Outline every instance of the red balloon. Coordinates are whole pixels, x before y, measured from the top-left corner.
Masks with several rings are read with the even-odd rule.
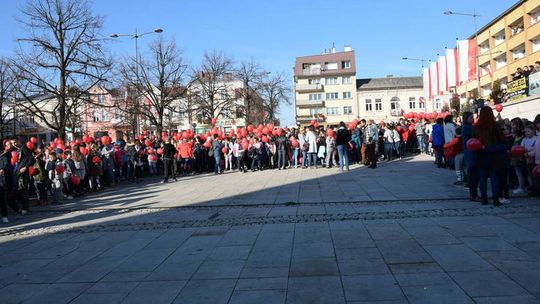
[[[414,128],[411,124],[411,126],[409,126],[408,130],[411,132],[415,131],[414,130]]]
[[[263,127],[262,132],[263,134],[268,135],[270,133],[270,129],[266,128],[268,127]]]
[[[516,145],[511,148],[511,152],[512,156],[517,157],[523,157],[526,152],[525,148],[523,146],[519,145]]]
[[[533,175],[534,176],[536,180],[540,180],[540,165],[536,165],[533,169],[532,171]]]
[[[242,127],[241,132],[242,137],[246,137],[247,135],[247,131],[244,127],[243,129]]]
[[[163,148],[158,148],[157,150],[157,154],[161,155],[162,153],[163,155]]]
[[[263,142],[265,143],[269,143],[269,137],[267,136],[263,136],[262,139]]]
[[[148,140],[147,141],[146,139],[145,144],[147,147],[151,147],[153,145],[152,141]]]
[[[101,139],[100,138],[102,144],[104,145],[108,145],[110,144],[112,140],[109,136],[105,135],[106,136],[102,136]]]
[[[217,120],[217,118],[212,118],[211,120],[211,124],[214,125],[216,124]]]
[[[32,144],[37,144],[38,141],[36,137],[31,137],[30,140],[30,142],[34,143]]]
[[[157,161],[157,156],[155,155],[150,155],[149,159],[152,161]]]
[[[315,118],[314,120],[313,118],[310,122],[311,123],[309,124],[313,126],[316,122]]]
[[[255,127],[254,126],[250,124],[251,125],[248,125],[247,129],[249,133],[252,133],[254,131]]]
[[[273,130],[274,129],[274,125],[272,123],[268,123],[267,126],[267,127],[269,130]]]
[[[91,143],[92,139],[90,136],[86,135],[83,136],[83,141],[87,144]]]
[[[208,141],[204,143],[204,147],[209,148],[210,148],[212,144],[210,144],[212,143]]]
[[[316,130],[319,126],[319,123],[317,122],[316,121],[313,125],[313,126]]]
[[[228,148],[227,147],[223,147],[222,149],[222,153],[225,154],[229,153],[228,152]]]
[[[298,140],[294,139],[295,140],[292,140],[291,144],[293,148],[297,148],[299,145],[299,144]]]
[[[34,167],[30,167],[29,166],[28,171],[31,176],[34,176],[36,173],[36,168]]]
[[[282,136],[283,134],[283,129],[280,128],[276,130],[277,137],[278,136]]]
[[[14,166],[17,164],[18,160],[18,153],[16,151],[12,151],[11,154],[11,165]]]
[[[101,163],[101,158],[99,156],[95,156],[92,158],[92,162],[97,165],[97,164]]]
[[[82,140],[80,139],[76,139],[75,141],[75,145],[79,145],[79,147],[82,143]]]
[[[148,154],[152,155],[156,153],[155,152],[153,148],[148,148]]]
[[[497,104],[495,108],[497,112],[501,112],[503,109],[504,108],[503,105],[499,104]]]
[[[472,138],[467,141],[466,145],[468,149],[474,152],[480,151],[483,147],[482,143],[476,138]]]
[[[80,149],[79,149],[82,154],[86,156],[88,153],[88,149],[85,147],[80,147]]]
[[[26,146],[29,150],[33,151],[35,147],[34,143],[33,143],[30,141],[29,140],[26,144]]]
[[[56,171],[59,175],[60,174],[64,173],[65,169],[64,166],[60,165],[56,167]]]
[[[247,150],[249,148],[249,144],[246,142],[242,142],[242,146],[243,150]]]
[[[327,136],[334,137],[335,133],[333,129],[330,128],[326,130],[326,132]]]
[[[79,185],[81,181],[79,177],[75,175],[72,175],[70,179],[71,179],[71,183],[75,186],[78,186]]]

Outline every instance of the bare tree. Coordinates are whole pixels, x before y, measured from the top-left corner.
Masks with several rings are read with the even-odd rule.
[[[285,104],[286,105],[291,105],[291,99],[290,97],[291,91],[289,82],[287,78],[283,73],[281,73],[262,79],[259,85],[260,89],[259,91],[264,102],[265,122],[272,122],[276,120],[279,113],[280,107]]]
[[[236,111],[237,92],[232,92],[233,88],[231,82],[232,78],[233,64],[232,59],[220,52],[215,51],[204,54],[201,66],[194,74],[193,87],[193,93],[190,97],[195,99],[196,109],[197,116],[202,120],[207,122],[214,118],[218,118],[221,116],[227,116],[232,112]]]
[[[257,115],[252,115],[252,112],[260,108],[259,99],[260,101],[259,93],[260,85],[268,72],[264,71],[255,61],[252,60],[247,62],[243,62],[242,61],[236,73],[237,78],[242,81],[243,87],[239,92],[245,103],[238,109],[246,118],[246,124],[255,123],[259,123],[259,121],[249,121]]]
[[[15,103],[16,95],[16,90],[17,80],[16,76],[9,59],[0,58],[0,139],[4,140],[3,139],[7,121],[8,121],[8,117],[12,115]],[[13,121],[15,124],[15,117],[13,117]]]
[[[174,41],[166,42],[160,37],[150,45],[151,54],[148,59],[142,58],[138,60],[131,57],[127,64],[121,64],[120,71],[123,82],[129,86],[136,88],[143,99],[142,105],[135,107],[136,115],[143,118],[156,127],[157,134],[161,134],[163,129],[170,126],[170,119],[175,103],[179,101],[180,97],[185,94],[186,88],[182,85],[187,67],[183,60],[182,53]],[[131,107],[126,110],[131,111],[135,109]]]
[[[60,138],[65,138],[66,127],[69,120],[69,115],[76,113],[76,109],[84,102],[92,102],[88,92],[90,88],[105,81],[111,65],[102,48],[103,40],[100,35],[103,21],[102,17],[93,14],[88,0],[29,0],[26,6],[21,12],[22,16],[21,23],[27,27],[27,36],[18,40],[22,44],[18,51],[18,55],[14,63],[20,76],[21,82],[20,93],[25,100],[19,104],[28,112],[40,120],[48,127],[56,131]],[[35,98],[36,95],[46,96],[42,98]]]

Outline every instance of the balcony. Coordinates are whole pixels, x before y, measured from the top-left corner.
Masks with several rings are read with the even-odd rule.
[[[324,105],[324,101],[322,100],[297,100],[296,102],[296,106],[302,108],[318,107],[322,107]]]
[[[324,90],[324,85],[322,84],[302,84],[296,86],[296,91],[300,93],[311,92],[323,92]]]
[[[309,69],[303,69],[302,71],[302,75],[305,76],[316,75],[320,75],[321,73],[321,68],[311,68]]]

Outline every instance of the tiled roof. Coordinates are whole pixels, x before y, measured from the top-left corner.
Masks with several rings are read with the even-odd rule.
[[[402,88],[400,89],[413,88],[423,88],[423,80],[421,76],[415,76],[413,77],[395,77],[377,78],[357,79],[356,85],[358,91],[367,90],[378,90],[395,89]]]

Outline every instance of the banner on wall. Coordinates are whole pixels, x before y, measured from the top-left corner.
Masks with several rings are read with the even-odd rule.
[[[513,101],[521,99],[527,97],[527,82],[525,77],[523,77],[516,80],[508,82],[507,87],[507,101]]]
[[[540,73],[529,74],[529,95],[535,95],[540,94]]]

